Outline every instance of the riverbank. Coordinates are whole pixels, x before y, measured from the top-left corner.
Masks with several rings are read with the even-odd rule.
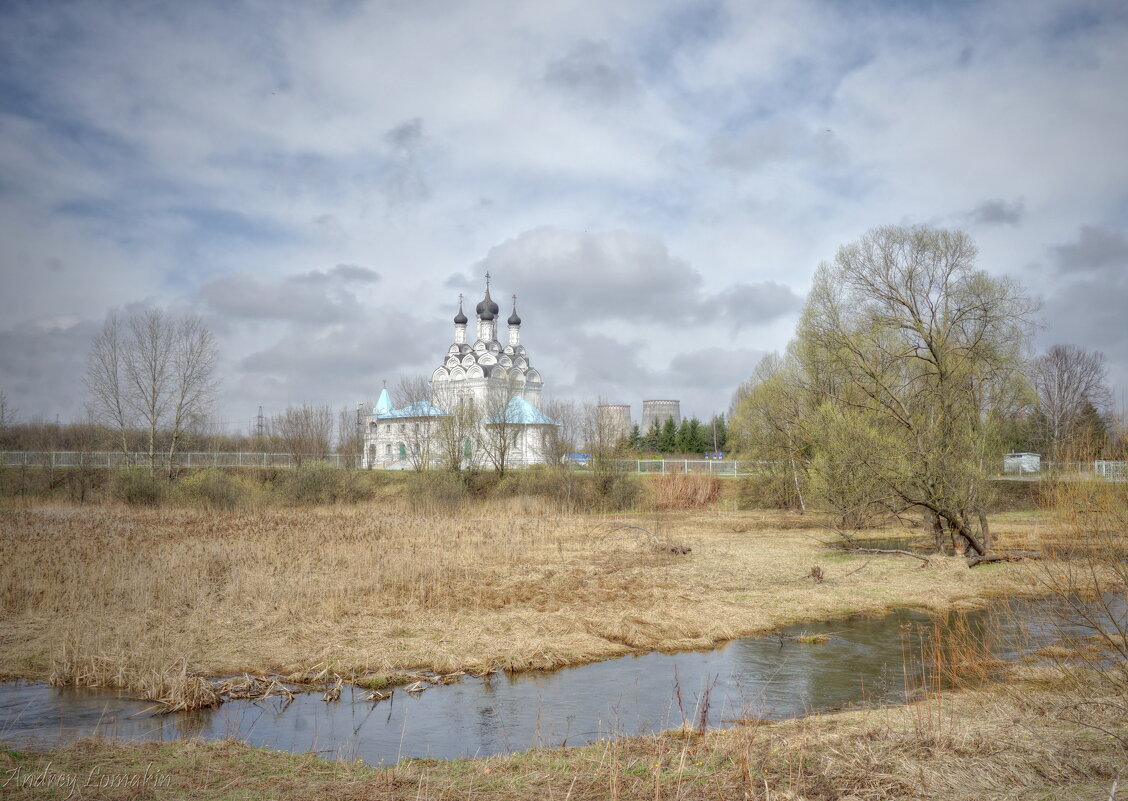
[[[1067,710],[1075,699],[1052,670],[1016,666],[1006,682],[931,697],[912,705],[845,712],[699,733],[691,727],[649,737],[623,738],[575,748],[545,749],[478,760],[408,760],[389,768],[367,766],[347,758],[334,761],[249,747],[232,741],[123,745],[91,739],[45,753],[0,751],[0,781],[5,797],[16,799],[65,798],[77,787],[89,799],[118,799],[126,796],[156,799],[503,799],[507,801],[527,798],[614,799],[908,799],[1107,799],[1118,774],[1123,785],[1124,749],[1108,733],[1128,738],[1128,725],[1100,704],[1099,689],[1090,694],[1083,724],[1071,720]]]
[[[4,511],[0,517],[0,675],[97,686],[117,686],[155,694],[177,675],[271,674],[297,679],[316,675],[375,680],[402,670],[459,671],[552,669],[640,651],[697,649],[794,622],[885,611],[893,607],[968,608],[999,595],[1031,590],[1024,565],[999,563],[969,570],[963,560],[937,557],[926,564],[906,556],[838,553],[824,544],[832,540],[816,516],[760,511],[597,515],[563,514],[524,498],[458,509],[458,514],[419,514],[389,503],[242,512],[168,508],[46,506]],[[998,514],[993,525],[1000,547],[1031,548],[1050,531],[1035,513]],[[886,529],[864,535],[878,538],[923,532]]]

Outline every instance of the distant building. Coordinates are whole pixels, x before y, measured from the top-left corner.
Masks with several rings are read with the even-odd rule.
[[[630,406],[623,404],[602,404],[597,407],[598,423],[601,435],[605,442],[613,444],[630,436],[631,424]]]
[[[543,385],[540,373],[532,367],[526,349],[520,342],[521,318],[517,315],[515,294],[512,313],[507,320],[507,343],[503,346],[497,338],[499,306],[491,299],[488,273],[484,298],[476,306],[475,338],[472,344],[467,337],[468,318],[464,315],[461,295],[454,323],[454,340],[438,368],[431,375],[431,399],[420,399],[394,410],[385,387],[365,423],[363,467],[401,468],[443,460],[442,449],[451,447],[449,433],[454,414],[472,421],[462,443],[463,455],[469,465],[489,466],[491,453],[504,446],[508,465],[524,465],[547,462],[546,443],[558,424],[538,409]]]
[[[644,434],[652,429],[656,423],[660,429],[667,419],[672,419],[675,425],[681,425],[680,400],[643,400],[643,414],[641,430]]]

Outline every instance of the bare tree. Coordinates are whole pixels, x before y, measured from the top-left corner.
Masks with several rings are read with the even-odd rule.
[[[1059,460],[1074,448],[1087,404],[1099,411],[1106,410],[1113,400],[1107,381],[1107,372],[1104,353],[1087,350],[1071,345],[1055,345],[1032,362],[1030,376],[1038,397],[1038,405],[1046,428],[1045,437],[1051,459]]]
[[[337,420],[337,453],[345,459],[347,466],[356,468],[360,463],[359,459],[363,445],[363,432],[361,419],[364,403],[358,409],[343,407],[339,410]]]
[[[198,316],[188,315],[168,322],[171,333],[170,371],[171,387],[171,426],[168,455],[169,469],[171,473],[179,439],[183,431],[190,426],[204,426],[214,398],[217,385],[214,376],[218,355],[214,337]]]
[[[137,424],[146,431],[149,465],[155,468],[160,437],[167,433],[168,461],[171,470],[181,435],[189,426],[206,416],[214,397],[217,384],[214,377],[218,356],[214,338],[198,316],[171,316],[159,309],[151,309],[123,321],[112,314],[92,344],[84,381],[90,393],[89,411],[97,421],[116,429],[123,454],[129,452],[128,433]]]
[[[330,450],[330,442],[333,431],[333,413],[328,405],[303,404],[289,407],[282,413],[272,416],[270,423],[271,436],[278,438],[291,456],[298,467],[306,460],[323,458]]]
[[[139,315],[129,318],[124,364],[127,387],[126,402],[139,417],[147,432],[149,463],[154,469],[156,464],[157,435],[172,403],[171,368],[173,344],[173,335],[163,310],[151,309]]]
[[[406,411],[407,418],[403,420],[404,428],[403,434],[406,457],[413,470],[421,471],[430,467],[435,458],[437,447],[437,430],[440,418],[439,410],[433,406],[431,381],[422,376],[401,377],[392,393],[397,407]]]
[[[542,412],[559,424],[549,431],[544,440],[544,460],[550,464],[558,465],[563,463],[567,455],[576,451],[583,436],[584,408],[571,400],[548,399],[542,403]]]
[[[498,474],[503,475],[510,466],[526,421],[520,403],[515,403],[521,396],[521,379],[517,376],[511,375],[502,382],[498,382],[489,388],[483,411],[483,424],[479,428],[479,446]]]
[[[457,472],[474,464],[477,457],[474,449],[478,447],[480,425],[483,415],[483,410],[470,393],[461,393],[449,385],[437,387],[431,400],[444,414],[435,418],[433,430],[433,443],[435,459],[445,468]]]
[[[90,394],[88,409],[91,418],[96,422],[111,428],[117,432],[122,454],[129,454],[128,435],[130,424],[128,395],[125,374],[126,333],[120,319],[112,313],[91,345],[84,382]]]
[[[9,429],[14,425],[17,411],[9,402],[6,393],[0,390],[0,447],[6,448],[10,447],[10,441],[14,438],[9,434]]]
[[[621,432],[612,422],[609,416],[601,411],[604,401],[601,397],[595,404],[584,404],[582,419],[582,431],[586,449],[591,455],[595,471],[603,471],[609,468],[611,461],[621,440]]]

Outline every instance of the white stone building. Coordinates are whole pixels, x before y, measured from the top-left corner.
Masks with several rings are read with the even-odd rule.
[[[454,340],[431,379],[431,398],[416,400],[400,409],[393,408],[386,387],[366,420],[363,466],[399,469],[451,462],[450,452],[461,441],[460,455],[466,466],[489,467],[502,458],[508,467],[547,462],[547,445],[558,424],[538,409],[543,385],[540,373],[532,367],[526,349],[520,342],[521,318],[517,315],[515,294],[512,313],[507,320],[507,341],[504,347],[498,339],[499,307],[491,298],[488,273],[484,298],[477,304],[474,342],[468,341],[467,328],[469,321],[463,311],[461,295],[454,322]]]

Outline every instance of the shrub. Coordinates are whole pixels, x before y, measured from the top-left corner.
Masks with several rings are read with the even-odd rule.
[[[297,504],[353,503],[369,498],[372,493],[372,487],[365,479],[354,471],[334,467],[325,462],[304,462],[301,467],[293,469],[280,478],[275,484],[277,490],[283,493],[287,501]]]
[[[797,509],[801,507],[793,476],[786,470],[764,472],[759,475],[742,477],[735,482],[734,489],[737,508],[742,510],[751,509]]]
[[[592,477],[598,506],[605,511],[623,511],[633,509],[639,500],[641,489],[639,482],[634,476],[621,472],[597,473]]]
[[[236,508],[250,493],[246,484],[227,472],[217,468],[209,468],[195,473],[180,482],[176,488],[178,497],[186,502],[198,504],[210,509],[219,509],[228,510]]]
[[[118,468],[113,474],[110,483],[110,496],[133,506],[156,505],[163,500],[167,491],[167,483],[147,468],[137,467]]]

